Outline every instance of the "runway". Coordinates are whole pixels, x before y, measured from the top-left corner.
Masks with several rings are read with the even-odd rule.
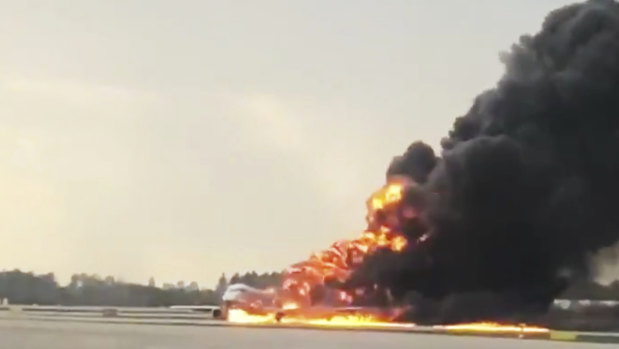
[[[330,331],[303,329],[244,328],[221,326],[183,326],[60,322],[28,320],[11,320],[1,319],[0,324],[0,347],[15,349],[199,349],[212,348],[295,349],[317,348],[324,349],[356,348],[361,349],[380,348],[384,349],[407,348],[467,349],[522,348],[546,349],[555,348],[565,349],[578,348],[605,348],[615,344],[597,344],[535,340],[436,335],[428,334]]]

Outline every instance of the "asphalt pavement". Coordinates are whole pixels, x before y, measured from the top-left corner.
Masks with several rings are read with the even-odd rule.
[[[313,329],[244,328],[220,326],[183,326],[91,323],[1,319],[0,324],[0,348],[15,349],[198,349],[219,348],[290,349],[304,349],[308,348],[329,349],[351,348],[360,349],[378,348],[382,349],[409,348],[459,349],[532,348],[538,349],[605,348],[615,344],[598,344],[515,339],[404,333],[328,331]]]

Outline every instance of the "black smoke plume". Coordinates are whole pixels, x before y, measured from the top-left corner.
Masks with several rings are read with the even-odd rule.
[[[453,128],[442,142],[441,157],[436,156],[430,147],[420,142],[413,143],[403,155],[394,158],[386,176],[408,176],[420,184],[406,192],[405,202],[418,210],[419,217],[405,223],[403,229],[410,242],[404,253],[381,251],[367,258],[348,283],[349,287],[372,287],[376,284],[390,291],[395,298],[403,302],[420,297],[437,304],[441,318],[435,321],[455,321],[508,318],[517,314],[531,314],[545,311],[552,300],[573,280],[588,276],[588,261],[592,253],[619,240],[619,5],[616,1],[593,0],[552,11],[547,17],[539,34],[523,36],[503,60],[507,71],[495,88],[480,95],[466,114],[456,119]]]

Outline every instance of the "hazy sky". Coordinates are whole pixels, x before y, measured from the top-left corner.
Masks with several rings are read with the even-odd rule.
[[[54,1],[0,0],[0,267],[55,273],[65,282],[73,271],[117,276],[129,281],[145,282],[153,275],[159,283],[192,279],[210,287],[222,272],[279,270],[340,238],[354,237],[364,225],[365,198],[383,182],[385,169],[392,156],[402,152],[413,140],[422,139],[436,146],[456,116],[465,113],[476,94],[493,85],[503,71],[498,58],[522,33],[536,32],[546,12],[569,1],[534,0],[276,1],[127,1]]]

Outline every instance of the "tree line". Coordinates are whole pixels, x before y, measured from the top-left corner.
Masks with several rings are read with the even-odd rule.
[[[281,282],[281,274],[276,272],[259,274],[255,272],[238,273],[229,278],[222,274],[214,288],[199,288],[195,282],[185,286],[184,282],[179,282],[175,285],[165,284],[161,287],[157,287],[152,277],[147,285],[123,282],[110,276],[104,278],[96,275],[82,273],[73,275],[69,284],[63,286],[59,285],[53,273],[36,275],[30,272],[23,272],[18,270],[0,272],[0,300],[5,299],[14,304],[66,305],[117,306],[155,307],[177,305],[218,305],[227,286],[234,283],[242,283],[258,288],[277,287]],[[619,280],[609,285],[602,285],[588,281],[581,281],[574,284],[562,294],[560,298],[573,299],[612,300],[619,300]]]
[[[18,270],[0,272],[0,300],[4,299],[13,304],[68,305],[155,307],[177,305],[218,305],[227,286],[232,283],[244,283],[254,287],[261,288],[271,287],[279,285],[281,276],[279,273],[262,273],[250,272],[242,274],[235,274],[229,279],[223,274],[214,288],[199,288],[195,282],[186,286],[182,281],[175,284],[164,284],[164,287],[157,287],[152,277],[147,285],[123,282],[110,276],[104,278],[96,275],[82,273],[73,275],[69,284],[62,286],[58,283],[53,273],[36,275],[30,272],[23,272]]]

